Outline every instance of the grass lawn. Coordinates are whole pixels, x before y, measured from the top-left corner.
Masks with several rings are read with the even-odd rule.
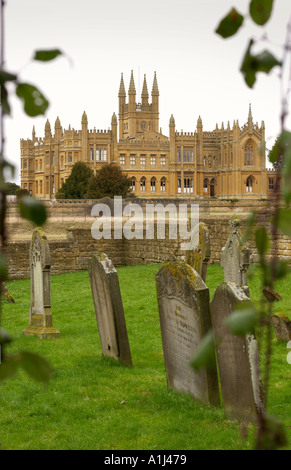
[[[3,310],[2,326],[12,334],[14,340],[9,351],[27,350],[37,352],[48,358],[55,370],[48,386],[34,381],[21,371],[14,378],[3,383],[0,387],[0,445],[2,449],[56,449],[139,450],[252,449],[254,445],[255,425],[248,425],[247,436],[242,437],[240,423],[225,419],[223,409],[200,405],[187,395],[180,394],[167,389],[155,285],[155,275],[158,264],[118,268],[118,272],[133,363],[133,368],[126,368],[113,360],[102,357],[89,280],[87,271],[51,277],[51,300],[54,326],[60,331],[60,339],[42,339],[24,336],[21,331],[28,325],[30,297],[30,279],[10,281],[7,286],[16,300],[15,304],[4,303]],[[284,423],[288,436],[288,449],[291,449],[291,407],[290,390],[291,366],[287,361],[286,343],[280,343],[273,337],[273,362],[268,411]],[[284,299],[274,307],[291,317],[290,277],[280,283],[278,290]],[[211,264],[208,268],[207,283],[212,297],[216,287],[223,278],[222,268]],[[259,276],[256,270],[254,275],[249,277],[249,285],[252,298],[257,302],[259,298]]]

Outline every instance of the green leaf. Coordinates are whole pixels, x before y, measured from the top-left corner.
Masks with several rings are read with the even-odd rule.
[[[1,106],[3,115],[10,115],[11,111],[10,105],[8,99],[8,93],[5,85],[3,83],[1,86],[0,84],[1,94],[1,99],[0,97],[1,102]]]
[[[251,49],[254,43],[253,39],[250,39],[247,49],[243,58],[242,64],[240,70],[244,77],[246,83],[251,89],[256,81],[256,74],[259,72],[269,73],[275,66],[281,66],[281,62],[276,59],[270,52],[266,50],[257,55],[253,55],[251,52]]]
[[[291,237],[291,209],[289,208],[279,208],[278,213],[278,228],[286,235],[290,237]]]
[[[24,110],[26,114],[32,117],[45,114],[46,111],[49,105],[49,103],[42,93],[33,85],[26,83],[22,83],[17,86],[16,91],[17,96],[23,101],[24,105]]]
[[[209,368],[214,367],[215,363],[215,347],[217,343],[214,340],[212,331],[209,331],[202,339],[197,348],[191,360],[191,365],[195,370],[199,370],[204,367]]]
[[[17,80],[17,76],[16,75],[6,71],[2,68],[0,66],[0,84],[3,84],[8,81],[15,81]]]
[[[16,375],[17,371],[21,364],[21,359],[20,355],[16,354],[18,355],[5,355],[5,357],[3,361],[0,365],[0,382],[1,382],[7,379],[11,378]]]
[[[53,60],[60,55],[62,55],[62,51],[58,49],[53,49],[51,50],[39,50],[35,51],[35,53],[33,59],[37,61],[43,61],[45,62]]]
[[[272,11],[273,5],[273,0],[252,0],[250,3],[249,9],[250,15],[254,22],[260,26],[265,24],[269,19]]]
[[[257,249],[260,256],[264,256],[264,254],[268,251],[270,243],[269,242],[269,238],[266,229],[262,226],[258,228],[257,229],[255,233],[255,240]]]
[[[19,202],[19,210],[22,217],[28,220],[33,222],[37,227],[43,225],[47,218],[46,209],[42,202],[37,200],[32,197],[22,197]]]
[[[21,351],[21,357],[22,359],[21,364],[24,369],[34,380],[42,382],[48,383],[51,377],[52,372],[52,368],[50,364],[47,359],[37,354],[31,352],[25,351]]]
[[[225,321],[225,322],[231,333],[237,336],[243,336],[249,333],[253,333],[258,321],[258,317],[257,312],[254,306],[251,302],[247,301],[239,305],[233,312]]]
[[[244,18],[235,8],[232,8],[230,12],[222,19],[215,32],[224,38],[227,38],[232,36],[238,31],[241,26],[243,22]]]

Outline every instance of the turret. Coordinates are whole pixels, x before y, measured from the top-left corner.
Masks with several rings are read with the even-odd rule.
[[[113,113],[111,121],[112,141],[110,156],[110,162],[117,162],[118,155],[117,150],[117,127],[118,123],[117,121],[117,117],[115,113]]]
[[[156,71],[154,74],[154,78],[153,82],[152,91],[151,96],[152,94],[152,102],[153,122],[153,128],[157,133],[159,130],[159,92],[156,74]]]
[[[58,116],[55,122],[55,137],[58,141],[59,140],[62,138],[62,129],[59,117]]]
[[[136,92],[133,74],[133,71],[131,71],[131,76],[129,88],[128,93],[129,104],[128,108],[129,112],[135,112],[136,104]]]
[[[51,126],[49,120],[47,119],[45,126],[45,139],[51,139],[52,136],[51,131]]]
[[[82,129],[81,128],[82,142],[82,155],[81,157],[82,161],[86,161],[85,162],[89,160],[88,143],[88,121],[86,112],[84,111],[82,115],[81,123]]]

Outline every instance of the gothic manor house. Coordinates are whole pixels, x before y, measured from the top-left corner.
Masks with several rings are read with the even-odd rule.
[[[159,91],[156,73],[154,75],[151,93],[151,103],[145,75],[141,96],[141,102],[137,102],[133,71],[131,74],[127,98],[123,76],[122,74],[118,96],[119,102],[118,118],[113,112],[110,130],[89,130],[86,112],[82,114],[80,130],[62,128],[59,118],[56,119],[53,134],[49,120],[45,123],[44,137],[37,137],[33,127],[32,139],[21,139],[21,187],[29,190],[30,194],[40,199],[53,199],[62,184],[69,176],[73,165],[78,161],[86,162],[95,173],[106,163],[111,162],[118,164],[131,179],[131,188],[137,197],[148,198],[194,197],[199,198],[244,198],[253,199],[264,198],[272,191],[274,180],[272,171],[265,168],[265,130],[264,123],[254,124],[250,106],[247,121],[241,128],[237,120],[231,125],[217,127],[211,131],[204,131],[202,119],[198,116],[196,128],[193,132],[177,132],[173,115],[169,118],[169,136],[163,135],[159,128]]]

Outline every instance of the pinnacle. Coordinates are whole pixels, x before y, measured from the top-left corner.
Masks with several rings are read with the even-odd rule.
[[[121,77],[119,92],[119,96],[126,96],[125,86],[124,85],[123,74],[122,72]]]
[[[129,88],[128,94],[136,94],[135,83],[134,85],[133,69],[131,72],[131,76]]]
[[[152,95],[157,95],[158,97],[159,93],[157,80],[156,73],[155,71],[154,76],[152,91]]]

